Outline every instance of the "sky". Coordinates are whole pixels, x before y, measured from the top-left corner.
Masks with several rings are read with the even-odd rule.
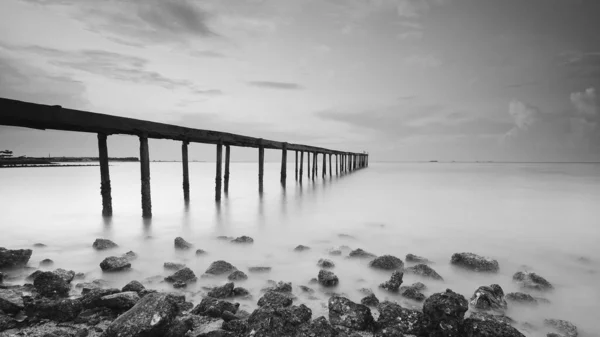
[[[355,152],[368,151],[371,161],[453,160],[542,161],[600,161],[600,0],[105,0],[1,0],[0,5],[0,97],[199,128]],[[39,156],[97,156],[96,135],[82,133],[34,130],[0,126],[0,147],[18,155]],[[137,156],[139,150],[136,136],[109,136],[109,156]],[[151,160],[180,160],[180,143],[167,140],[150,141]],[[214,160],[214,145],[193,145],[189,157],[194,160]],[[257,155],[255,149],[233,149],[232,160],[253,160]],[[267,151],[267,160],[278,160],[277,151]]]

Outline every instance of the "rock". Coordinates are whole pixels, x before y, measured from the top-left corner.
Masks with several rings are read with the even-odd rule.
[[[222,236],[217,236],[216,239],[221,240],[230,240],[234,238],[232,237],[221,235]]]
[[[138,293],[145,289],[144,285],[143,285],[139,282],[135,280],[134,280],[132,281],[131,281],[122,288],[123,293],[124,292],[133,291],[137,293]]]
[[[315,291],[311,288],[307,286],[301,285],[298,287],[304,292],[309,294],[313,294],[314,292]]]
[[[60,268],[57,269],[52,272],[62,278],[65,282],[69,283],[73,280],[75,276],[75,272],[71,270],[68,271],[64,269]]]
[[[111,240],[105,239],[97,238],[92,245],[94,249],[99,250],[104,250],[118,247],[118,245],[112,241]]]
[[[165,262],[163,266],[165,270],[176,270],[174,271],[180,270],[186,267],[186,265],[182,263]]]
[[[426,296],[423,294],[417,289],[410,286],[406,287],[401,287],[399,291],[402,296],[413,300],[419,302],[421,302],[425,300]]]
[[[499,265],[497,261],[493,259],[486,257],[481,256],[471,253],[454,253],[451,258],[451,264],[470,270],[480,272],[497,272],[499,269]]]
[[[298,245],[298,246],[294,248],[294,251],[298,252],[302,252],[308,250],[310,250],[310,247],[302,245]]]
[[[16,313],[23,309],[24,305],[22,295],[16,291],[9,289],[0,289],[0,311],[7,313]]]
[[[462,295],[455,293],[448,288],[444,293],[435,293],[426,300],[423,307],[423,312],[428,321],[428,326],[429,336],[435,337],[440,336],[461,336],[459,333],[459,328],[465,313],[468,309],[468,302]]]
[[[121,257],[122,257],[128,260],[128,261],[132,261],[138,258],[138,256],[135,252],[131,251],[128,251],[128,252],[122,255]]]
[[[261,273],[270,272],[272,268],[271,267],[263,266],[254,266],[248,268],[249,272],[254,273]]]
[[[25,312],[28,317],[35,317],[39,319],[48,319],[60,322],[71,321],[82,311],[82,301],[78,299],[56,298],[53,299],[49,298],[39,297],[34,299],[27,296],[24,299]]]
[[[525,336],[509,324],[502,323],[493,319],[487,320],[483,320],[471,318],[466,318],[462,324],[460,331],[460,336],[469,337],[496,337],[500,336],[505,337],[525,337]]]
[[[35,288],[39,294],[46,297],[61,296],[67,296],[70,289],[70,285],[60,276],[52,272],[41,272],[35,279],[33,284]]]
[[[50,259],[45,259],[41,261],[40,260],[39,266],[41,267],[52,266],[54,263],[54,261]]]
[[[197,249],[196,251],[196,255],[198,256],[200,255],[204,255],[208,253],[206,251],[201,249]]]
[[[351,235],[342,233],[337,235],[339,236],[338,237],[346,239],[355,239],[355,237]]]
[[[425,290],[427,288],[426,285],[420,282],[416,282],[409,286],[417,290],[422,291],[420,290]]]
[[[486,320],[492,320],[496,321],[500,323],[511,325],[512,324],[516,322],[511,318],[503,314],[497,315],[499,314],[492,314],[485,312],[475,311],[471,311],[470,314],[469,318],[471,318],[485,321]]]
[[[192,248],[193,245],[185,240],[181,237],[177,237],[174,241],[174,245],[175,249],[184,250],[186,250]]]
[[[424,264],[431,263],[431,261],[426,258],[420,256],[414,255],[409,253],[409,254],[406,255],[405,259],[407,262]]]
[[[193,326],[193,318],[189,316],[184,316],[175,319],[170,325],[167,330],[165,337],[180,337],[185,336],[188,331],[192,330]]]
[[[41,270],[37,270],[35,271],[26,277],[26,280],[30,281],[34,281],[36,277],[40,275],[42,272]]]
[[[380,314],[378,318],[376,331],[378,336],[402,336],[406,334],[421,336],[427,336],[427,331],[428,321],[423,313],[416,310],[412,310],[404,308],[397,304],[389,301],[384,301],[377,307]]]
[[[0,284],[2,284],[3,283],[4,275],[1,271],[0,273]]]
[[[381,284],[380,285],[379,287],[387,290],[391,292],[397,292],[399,288],[403,281],[403,272],[399,271],[394,271],[391,276],[390,280],[385,282]]]
[[[260,307],[267,305],[274,307],[287,307],[293,304],[293,298],[289,293],[285,293],[274,291],[268,291],[258,300],[257,305]]]
[[[120,292],[119,289],[113,288],[108,289],[92,289],[87,292],[80,297],[79,300],[83,308],[88,309],[92,309],[100,306],[100,300],[102,297],[118,293]]]
[[[237,270],[235,271],[233,271],[228,277],[227,276],[228,280],[235,281],[247,280],[248,278],[248,277],[244,272]]]
[[[128,292],[123,292],[109,295],[101,297],[99,301],[99,305],[113,309],[124,310],[128,310],[134,306],[140,299],[139,295],[133,291],[126,291]]]
[[[42,243],[35,243],[34,242],[33,247],[38,248],[44,248],[48,246]]]
[[[6,248],[0,247],[0,269],[5,268],[12,268],[25,266],[28,262],[32,254],[32,250],[30,249],[7,250]]]
[[[519,271],[513,275],[513,281],[517,282],[522,288],[538,290],[539,291],[552,290],[553,286],[547,280],[541,276],[533,272],[523,272]]]
[[[233,320],[225,321],[222,325],[222,329],[228,331],[229,331],[237,335],[243,335],[248,329],[248,324],[246,320],[232,319]]]
[[[342,255],[342,251],[338,249],[334,249],[329,251],[329,255],[335,256],[339,256]]]
[[[235,314],[238,310],[239,306],[239,303],[232,303],[227,301],[221,300],[216,299],[211,297],[206,297],[190,312],[195,315],[207,316],[219,318],[222,316],[223,312],[228,311]]]
[[[234,296],[233,292],[234,288],[234,282],[230,282],[220,287],[216,287],[209,291],[207,295],[211,297],[221,299],[225,298],[232,297]]]
[[[264,306],[257,309],[248,317],[248,331],[253,331],[252,336],[296,336],[300,326],[309,322],[313,312],[303,304],[299,306],[281,307]]]
[[[328,259],[319,259],[317,266],[321,267],[322,268],[334,268],[335,266],[334,262]]]
[[[577,328],[574,324],[570,322],[565,320],[555,319],[545,319],[544,324],[549,327],[551,327],[555,329],[562,334],[563,334],[567,337],[574,337],[578,336],[578,332]]]
[[[100,264],[102,271],[107,272],[114,272],[126,270],[130,268],[131,268],[131,264],[128,259],[127,259],[123,257],[118,257],[112,256],[104,259]]]
[[[178,307],[174,295],[159,293],[154,294],[150,294],[139,300],[135,306],[117,318],[108,326],[103,335],[105,337],[132,337],[155,336],[162,336],[165,334],[178,313]]]
[[[480,286],[474,293],[470,300],[469,304],[473,307],[480,310],[486,311],[491,310],[500,312],[504,312],[507,308],[507,303],[504,297],[504,293],[501,287],[497,284],[493,284],[489,286]]]
[[[18,325],[18,321],[11,317],[0,313],[0,333],[3,331],[16,328]]]
[[[425,264],[418,264],[412,267],[406,268],[406,272],[421,276],[422,277],[430,278],[436,280],[443,280],[443,278],[433,269],[427,265]]]
[[[370,310],[367,306],[361,304],[357,304],[344,297],[333,296],[328,300],[329,320],[334,327],[339,326],[353,330],[363,331],[372,329],[375,323]]]
[[[268,288],[268,290],[273,291],[285,293],[291,293],[292,291],[292,286],[291,282],[287,282],[279,281],[273,286],[275,287]]]
[[[324,270],[320,270],[318,276],[318,280],[319,284],[324,285],[322,286],[329,287],[336,286],[339,282],[339,280],[337,276],[332,272]]]
[[[236,297],[251,297],[250,292],[246,289],[242,287],[235,287],[233,290],[233,296]]]
[[[365,251],[359,248],[355,250],[354,250],[349,253],[349,257],[362,258],[373,258],[377,256],[373,254]]]
[[[186,284],[194,282],[196,282],[197,278],[194,273],[191,269],[187,267],[177,271],[173,274],[165,278],[165,281],[171,283],[181,283]]]
[[[77,288],[81,288],[82,290],[82,294],[92,289],[100,289],[105,287],[108,286],[108,282],[104,280],[100,279],[96,279],[91,282],[78,283],[74,286]]]
[[[391,270],[402,269],[404,265],[401,259],[398,258],[390,255],[384,255],[379,257],[378,257],[373,260],[369,263],[370,266],[374,268],[386,270]]]
[[[333,328],[326,318],[322,316],[318,317],[320,318],[315,319],[309,323],[301,326],[297,334],[298,337],[334,337],[339,335],[337,331]]]
[[[205,272],[207,274],[217,275],[221,275],[226,273],[230,273],[236,270],[237,270],[237,268],[227,262],[222,260],[219,260],[212,263],[211,264]]]
[[[246,236],[242,236],[237,238],[236,238],[230,241],[230,242],[234,243],[238,243],[249,244],[253,243],[255,241],[250,237]]]
[[[376,296],[372,293],[371,294],[361,299],[361,304],[372,307],[376,307],[378,306],[380,302]]]

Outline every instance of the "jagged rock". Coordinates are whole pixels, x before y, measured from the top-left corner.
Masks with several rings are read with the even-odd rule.
[[[11,317],[0,313],[0,332],[10,329],[15,329],[18,325],[18,321]]]
[[[276,283],[273,281],[268,281],[273,284],[273,285],[274,286],[263,289],[263,291],[267,292],[269,291],[273,291],[285,293],[291,293],[292,291],[292,286],[291,282],[286,282],[280,281]]]
[[[313,312],[303,304],[299,306],[281,307],[265,306],[257,308],[248,318],[248,331],[254,331],[254,336],[270,336],[274,337],[279,336],[295,336],[300,326],[309,322]]]
[[[242,287],[235,287],[233,290],[233,296],[236,297],[245,297],[249,298],[251,296],[249,291],[246,289]]]
[[[471,318],[466,318],[463,322],[461,327],[459,336],[463,337],[496,337],[500,336],[505,337],[526,337],[512,326],[493,319],[487,320],[483,320]]]
[[[123,293],[124,292],[133,291],[137,293],[138,293],[145,289],[144,285],[143,285],[139,282],[135,280],[134,280],[132,281],[131,281],[122,288]]]
[[[193,326],[193,318],[189,316],[183,316],[177,318],[172,322],[168,328],[166,333],[165,333],[164,337],[180,337],[185,336],[188,331],[192,330]]]
[[[133,291],[126,291],[128,292],[123,292],[104,296],[100,298],[99,303],[101,305],[112,309],[127,310],[133,307],[140,299],[139,295]]]
[[[226,273],[230,273],[238,269],[231,264],[227,262],[222,260],[219,260],[212,263],[211,264],[205,272],[207,274],[217,275],[221,275]]]
[[[272,268],[271,267],[263,266],[254,266],[248,268],[249,272],[254,273],[263,273],[270,272]]]
[[[404,308],[397,304],[389,301],[384,301],[377,307],[380,314],[378,318],[376,332],[378,336],[392,337],[393,336],[402,336],[406,334],[421,336],[427,336],[426,329],[428,325],[428,321],[423,313],[416,310],[412,310]]]
[[[78,299],[80,302],[83,308],[88,309],[97,308],[100,304],[100,300],[102,297],[118,293],[120,292],[119,289],[113,288],[107,289],[92,289],[85,293]]]
[[[298,246],[294,248],[294,251],[298,252],[307,251],[305,250],[310,250],[310,247],[302,245],[298,245]]]
[[[297,337],[334,337],[339,335],[337,331],[333,328],[326,318],[321,316],[307,324],[301,325],[297,333]]]
[[[239,306],[239,303],[233,303],[226,301],[217,299],[210,297],[206,297],[190,312],[195,315],[208,316],[218,318],[222,316],[223,312],[228,311],[235,314],[238,310]]]
[[[101,269],[106,272],[113,272],[122,271],[131,268],[131,264],[127,258],[111,256],[104,259],[100,264]]]
[[[412,254],[411,255],[410,253],[406,255],[405,259],[407,262],[424,264],[431,263],[431,261],[426,258]]]
[[[374,268],[386,270],[391,270],[402,269],[404,265],[401,259],[398,258],[390,255],[384,255],[379,257],[378,257],[373,260],[369,263],[370,266]]]
[[[367,306],[361,304],[357,304],[344,297],[333,296],[328,300],[329,320],[334,327],[339,326],[353,330],[363,331],[372,329],[375,323],[370,310]]]
[[[239,237],[230,241],[230,242],[234,243],[238,243],[249,244],[253,243],[255,241],[250,237],[246,236],[242,236],[240,237]]]
[[[156,293],[147,295],[137,302],[135,306],[117,318],[108,326],[103,335],[105,337],[132,337],[155,336],[162,336],[165,334],[178,313],[177,301],[173,295],[167,294]]]
[[[186,250],[192,248],[193,245],[181,237],[177,237],[174,241],[174,245],[175,249],[184,250]]]
[[[39,266],[42,267],[52,266],[54,263],[54,261],[50,259],[45,259],[41,261],[40,260]]]
[[[198,256],[200,255],[204,255],[208,253],[206,251],[201,249],[197,249],[196,251],[196,255]]]
[[[41,272],[35,279],[33,285],[40,295],[48,297],[57,296],[67,296],[70,289],[70,285],[60,276],[52,272]]]
[[[406,286],[408,287],[401,287],[399,291],[402,296],[411,299],[415,301],[420,302],[424,301],[427,297],[423,294],[417,289],[411,286]]]
[[[260,307],[267,305],[274,307],[287,307],[293,304],[293,300],[292,296],[288,293],[279,292],[275,291],[268,291],[258,300],[257,305]]]
[[[390,280],[385,282],[381,284],[380,285],[379,287],[387,290],[391,292],[397,292],[399,288],[403,281],[403,272],[399,271],[394,271],[391,276]]]
[[[420,291],[423,290],[425,290],[427,288],[426,285],[420,282],[416,282],[412,284],[411,283],[410,287]]]
[[[361,299],[361,304],[372,307],[376,307],[378,306],[380,302],[378,298],[374,295],[376,294],[371,293],[371,294]]]
[[[248,329],[248,322],[245,320],[235,319],[237,320],[233,320],[225,321],[225,319],[222,325],[222,329],[228,331],[229,331],[238,335],[243,335]]]
[[[48,319],[63,322],[72,320],[82,311],[82,301],[78,299],[73,299],[63,298],[55,299],[40,297],[34,299],[28,296],[23,297],[25,314],[29,317],[36,317],[42,319]]]
[[[186,267],[165,278],[165,281],[171,283],[180,283],[186,284],[194,282],[198,279],[197,278],[194,273],[191,269]]]
[[[451,264],[470,270],[480,272],[496,272],[499,270],[499,266],[498,261],[490,258],[477,255],[473,253],[465,253],[456,253],[452,255],[451,260]]]
[[[73,280],[75,276],[75,272],[71,270],[68,271],[64,269],[60,268],[57,269],[52,272],[62,278],[65,282],[69,283]]]
[[[461,295],[456,293],[447,288],[446,292],[440,293],[435,293],[426,300],[423,307],[423,312],[428,320],[428,326],[429,336],[435,337],[440,336],[461,336],[459,333],[459,328],[465,313],[468,309],[468,301]]]
[[[488,320],[492,320],[496,321],[500,323],[511,325],[512,324],[516,322],[511,318],[502,314],[498,315],[496,314],[492,314],[485,312],[476,311],[472,311],[470,314],[469,318],[471,318],[485,321]]]
[[[118,245],[112,241],[111,240],[105,239],[97,238],[92,245],[94,249],[99,250],[104,250],[118,247]]]
[[[105,287],[108,286],[108,282],[104,280],[100,279],[96,279],[91,282],[78,283],[74,286],[77,288],[81,288],[82,289],[82,293],[84,293],[92,289],[100,289]]]
[[[470,305],[477,309],[486,311],[491,310],[503,312],[507,309],[507,303],[504,298],[504,293],[501,287],[495,283],[490,286],[480,286],[474,293],[470,300]]]
[[[36,277],[40,275],[43,271],[39,270],[37,270],[35,271],[26,277],[26,280],[30,281],[34,281]]]
[[[523,272],[519,271],[513,275],[513,281],[517,282],[522,288],[538,290],[539,291],[551,290],[553,287],[546,279],[539,275],[533,272]]]
[[[220,287],[215,287],[211,290],[208,292],[207,296],[220,299],[226,298],[234,296],[233,292],[234,288],[234,282],[230,282]]]
[[[412,267],[406,268],[406,272],[421,276],[422,277],[430,278],[436,280],[443,280],[443,278],[433,269],[427,265],[425,264],[418,264]]]
[[[244,272],[237,270],[228,275],[228,280],[235,281],[247,280],[248,278],[248,277]]]
[[[339,282],[339,280],[337,276],[332,272],[324,270],[320,270],[318,276],[318,280],[319,284],[324,285],[322,286],[329,287],[336,286]]]
[[[23,309],[24,307],[22,296],[20,293],[11,289],[0,289],[0,311],[7,313],[16,313]]]
[[[0,268],[8,268],[21,267],[26,265],[30,258],[32,254],[32,249],[27,249],[9,250],[0,246]]]
[[[180,270],[186,267],[186,265],[182,263],[165,262],[163,266],[165,270],[176,270],[174,271]]]
[[[318,263],[316,264],[321,268],[334,268],[335,266],[334,262],[328,259],[319,259]]]
[[[576,337],[578,336],[578,332],[577,328],[574,324],[570,322],[565,320],[555,319],[545,319],[544,324],[549,327],[551,327],[555,329],[562,334],[563,334],[567,337]]]
[[[349,257],[362,258],[373,258],[377,256],[373,254],[365,251],[359,248],[354,250],[349,253]]]

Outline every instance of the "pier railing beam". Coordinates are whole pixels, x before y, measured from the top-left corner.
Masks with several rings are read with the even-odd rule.
[[[281,165],[280,180],[282,185],[284,186],[286,185],[287,171],[287,143],[283,143],[282,155],[281,160]]]
[[[140,147],[140,156],[141,178],[142,211],[142,218],[151,218],[152,216],[151,194],[150,181],[150,169],[149,154],[148,139],[147,135],[139,135]]]
[[[264,146],[260,144],[258,154],[259,154],[258,158],[259,170],[258,176],[259,180],[259,193],[263,193],[263,187],[264,167]]]
[[[230,145],[225,145],[225,161],[224,182],[224,192],[227,197],[229,186],[230,166]]]
[[[300,157],[299,174],[299,181],[301,184],[303,177],[303,171],[304,159],[303,161],[304,155],[304,151],[301,151],[300,153]]]
[[[182,162],[183,178],[183,182],[184,202],[188,202],[190,198],[189,189],[189,177],[188,154],[188,144],[190,144],[186,141],[182,141]]]
[[[215,187],[215,200],[220,202],[221,198],[222,178],[222,153],[223,145],[221,144],[217,144],[216,147],[216,166]]]
[[[97,136],[98,138],[99,156],[101,179],[102,212],[102,216],[112,216],[112,208],[111,185],[109,171],[109,167],[107,145],[107,135],[98,133]]]

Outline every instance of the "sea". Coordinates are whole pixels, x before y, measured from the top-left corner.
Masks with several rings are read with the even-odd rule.
[[[581,336],[600,336],[598,321],[600,309],[600,164],[491,163],[370,163],[369,167],[347,174],[322,177],[321,168],[317,177],[308,179],[306,169],[301,183],[296,180],[293,162],[288,165],[286,187],[280,185],[280,163],[265,163],[263,194],[258,191],[258,164],[246,162],[232,162],[228,194],[215,202],[215,163],[190,162],[190,202],[184,202],[182,187],[182,168],[179,162],[151,162],[152,220],[142,219],[139,163],[110,162],[114,214],[110,219],[101,216],[100,173],[97,166],[0,169],[0,247],[34,249],[28,266],[37,268],[41,260],[49,258],[56,262],[49,269],[62,268],[85,274],[84,282],[102,278],[113,287],[121,287],[132,280],[144,281],[148,288],[174,290],[163,278],[173,273],[163,268],[164,262],[185,263],[198,277],[198,281],[183,290],[188,300],[197,305],[210,287],[226,284],[226,278],[200,277],[213,261],[226,260],[247,274],[249,279],[235,284],[249,290],[253,297],[237,300],[243,309],[251,312],[270,280],[292,282],[296,305],[304,302],[313,312],[313,318],[327,314],[327,300],[332,293],[341,294],[356,302],[363,298],[360,288],[370,288],[380,300],[389,299],[407,307],[419,307],[423,304],[383,291],[377,285],[389,279],[391,273],[370,268],[367,260],[347,258],[349,250],[359,248],[377,255],[392,255],[404,259],[409,252],[433,260],[432,266],[445,280],[435,281],[404,273],[404,285],[423,281],[426,296],[449,289],[470,298],[479,286],[497,284],[507,293],[521,290],[511,277],[519,270],[535,271],[554,285],[554,291],[530,294],[548,299],[550,304],[528,307],[509,303],[507,314],[516,321],[515,326],[527,336],[545,336],[549,329],[542,323],[546,318],[564,319],[576,324]],[[471,252],[498,260],[500,267],[498,274],[483,274],[466,271],[450,265],[451,255],[458,252]],[[108,256],[118,256],[130,250],[138,255],[129,272],[103,273],[98,264]],[[333,272],[340,278],[336,288],[325,288],[310,282],[319,273],[318,260],[327,258],[334,262]],[[91,245],[97,237],[113,240],[120,247],[105,251],[95,251]],[[174,239],[180,236],[193,244],[194,249],[180,252],[174,248]],[[239,237],[244,235],[252,237],[254,244],[234,244],[217,236]],[[26,283],[24,277],[34,269],[9,276],[8,283]],[[247,269],[254,266],[272,267],[270,272],[252,273]],[[315,293],[303,293],[299,285],[311,286]],[[311,249],[300,253],[293,250],[299,244]],[[342,248],[341,256],[331,256],[328,251]],[[196,249],[206,250],[206,255],[195,255]],[[33,248],[34,243],[45,243],[45,248]]]

